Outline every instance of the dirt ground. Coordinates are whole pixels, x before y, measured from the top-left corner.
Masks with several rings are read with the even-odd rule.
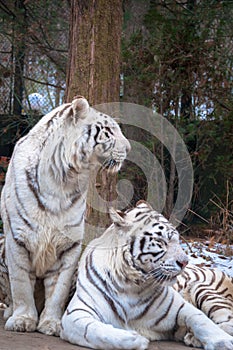
[[[83,350],[88,348],[72,345],[56,337],[43,335],[37,332],[31,333],[21,333],[5,331],[4,328],[4,322],[2,317],[2,313],[0,311],[0,350],[63,350]],[[187,347],[180,343],[172,342],[151,342],[148,350],[186,350],[190,349],[197,350],[196,348],[191,348]]]

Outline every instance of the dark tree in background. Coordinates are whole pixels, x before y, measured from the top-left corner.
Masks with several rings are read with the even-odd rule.
[[[69,60],[66,85],[66,101],[71,101],[75,95],[82,95],[89,101],[90,105],[119,101],[119,84],[120,64],[122,21],[122,0],[89,0],[85,1],[79,0],[72,0],[71,11],[70,44],[69,42]],[[115,195],[115,190],[116,176],[109,176],[104,170],[98,176],[94,173],[89,192],[88,222],[100,226],[105,226],[108,224],[107,207],[107,203],[113,199]],[[97,200],[96,206],[99,210],[92,209],[92,204],[95,196],[95,189],[97,189],[99,195],[104,201],[104,203]]]
[[[66,100],[69,101],[77,94],[85,96],[92,105],[102,103],[115,101],[119,101],[119,84],[121,39],[122,27],[122,0],[114,0],[110,1],[106,0],[90,0],[84,1],[80,0],[72,0],[70,37],[69,56],[69,63],[67,75],[67,81]]]
[[[232,135],[233,105],[232,100],[233,78],[233,28],[231,24],[233,17],[233,5],[232,1],[162,0],[139,1],[125,0],[125,28],[123,40],[123,70],[125,78],[125,89],[124,102],[134,102],[151,107],[166,118],[176,127],[186,144],[193,163],[195,180],[192,203],[192,210],[201,216],[209,217],[219,210],[218,206],[214,206],[212,200],[216,201],[222,209],[226,206],[226,211],[232,210],[233,194],[232,181]],[[159,159],[167,180],[168,187],[166,204],[164,212],[169,218],[178,189],[178,182],[174,164],[170,155],[162,144],[149,138],[143,141]],[[141,183],[141,189],[147,187]],[[131,169],[132,177],[135,172]],[[142,189],[139,194],[143,196]],[[134,182],[137,186],[138,179]]]

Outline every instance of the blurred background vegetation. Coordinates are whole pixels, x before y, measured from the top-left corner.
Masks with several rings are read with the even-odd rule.
[[[123,25],[122,32],[120,88],[119,100],[144,105],[163,115],[176,127],[187,146],[193,163],[195,181],[191,206],[184,220],[187,225],[200,223],[228,236],[228,240],[233,241],[233,198],[232,194],[233,166],[233,17],[233,1],[203,0],[124,0],[121,4],[123,8]],[[41,116],[63,102],[66,86],[71,0],[46,0],[34,1],[26,0],[6,1],[0,0],[0,136],[1,186],[4,182],[4,176],[15,142],[22,136],[38,121]],[[160,142],[141,130],[125,130],[126,135],[140,140],[159,160],[166,176],[168,187],[168,194],[164,213],[168,218],[175,200],[178,186],[176,170],[169,153]],[[143,172],[129,161],[121,172],[119,177],[126,177],[134,186],[134,201],[146,197],[147,185]],[[84,7],[89,1],[83,1]]]

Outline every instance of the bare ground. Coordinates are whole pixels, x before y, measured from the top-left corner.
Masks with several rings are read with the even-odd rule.
[[[49,336],[44,335],[37,332],[30,333],[10,332],[4,330],[4,321],[2,317],[2,313],[0,311],[0,350],[63,350],[83,350],[87,348],[77,346],[66,342],[57,337]],[[185,350],[192,349],[185,346],[181,343],[171,342],[151,342],[148,350]],[[198,349],[192,348],[193,350]]]

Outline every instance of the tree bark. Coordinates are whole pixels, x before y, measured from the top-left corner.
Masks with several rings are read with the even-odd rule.
[[[89,101],[90,105],[119,101],[119,95],[120,81],[119,77],[120,71],[120,66],[121,38],[123,14],[122,7],[122,0],[72,0],[71,9],[71,21],[69,51],[69,62],[67,74],[65,100],[70,101],[77,95],[82,95]],[[91,180],[88,203],[87,214],[88,223],[97,226],[104,227],[109,224],[107,212],[108,202],[115,198],[116,176],[110,176],[103,172],[97,176],[94,176]],[[96,198],[95,189],[105,201],[105,209],[100,203],[101,208],[105,213],[93,209],[91,204]],[[92,234],[89,231],[89,239]]]
[[[71,11],[70,45],[69,48],[69,63],[67,77],[66,101],[70,101],[76,95],[82,95],[86,97],[91,105],[96,104],[115,101],[119,101],[119,84],[120,62],[120,51],[122,24],[122,0],[85,0],[72,0]]]

